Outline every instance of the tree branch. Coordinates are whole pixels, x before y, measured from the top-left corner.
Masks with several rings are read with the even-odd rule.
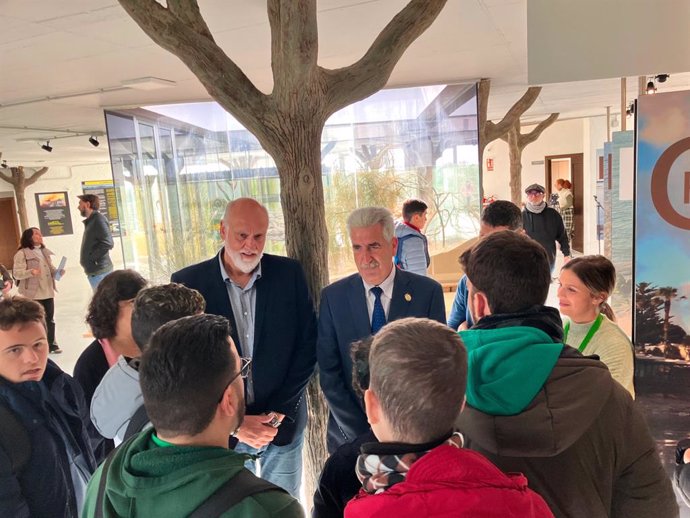
[[[197,0],[167,0],[168,10],[176,17],[200,35],[205,37],[215,43],[215,41],[204,19],[201,15]]]
[[[520,117],[533,105],[541,91],[542,87],[530,87],[520,99],[516,101],[499,123],[490,125],[490,132],[487,130],[487,143],[498,138],[509,130],[512,125],[514,125],[516,120],[519,122]]]
[[[44,167],[34,172],[32,176],[29,178],[25,178],[25,186],[29,186],[36,182],[36,181],[48,171],[48,167]]]
[[[352,103],[367,97],[384,87],[399,59],[411,44],[431,25],[446,4],[447,0],[412,0],[385,27],[362,58],[350,66],[333,70],[321,69],[326,77],[330,87],[328,108],[333,112]]]
[[[186,3],[181,0],[173,0],[168,10],[155,0],[117,0],[125,10],[153,41],[182,60],[198,78],[212,97],[216,99],[225,109],[233,113],[242,124],[253,131],[261,138],[265,130],[256,122],[267,110],[268,96],[259,91],[247,76],[241,70],[208,35],[208,28],[201,18],[195,0],[188,0],[195,5],[182,6]]]
[[[531,143],[537,140],[544,130],[553,124],[559,117],[559,113],[552,113],[548,118],[542,121],[530,132],[526,134],[519,134],[519,144],[521,149],[525,147]]]
[[[302,86],[312,74],[320,72],[317,66],[318,50],[318,33],[316,0],[268,0],[267,5],[269,22],[271,30],[271,61],[274,83],[273,96],[280,96],[290,95],[291,91]]]
[[[14,185],[14,182],[12,177],[8,175],[1,171],[0,172],[0,178],[11,185]]]

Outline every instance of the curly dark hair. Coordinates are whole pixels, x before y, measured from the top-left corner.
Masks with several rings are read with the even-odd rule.
[[[39,230],[35,227],[29,227],[22,232],[20,239],[20,244],[18,250],[25,248],[33,248],[34,246],[32,237],[34,230]],[[46,248],[43,244],[39,248]]]
[[[102,280],[94,293],[88,308],[85,320],[90,327],[95,338],[99,339],[106,338],[112,338],[116,333],[116,324],[119,312],[119,302],[130,300],[134,299],[140,290],[146,286],[147,282],[139,273],[133,270],[126,269],[113,271]]]

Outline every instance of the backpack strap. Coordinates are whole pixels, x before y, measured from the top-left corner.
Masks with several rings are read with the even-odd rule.
[[[27,429],[19,420],[15,413],[5,406],[4,402],[0,402],[0,442],[0,446],[6,453],[10,461],[13,474],[17,476],[27,464],[31,456],[31,444]]]
[[[220,486],[219,489],[206,499],[194,512],[189,515],[189,518],[202,518],[219,517],[228,510],[246,498],[255,494],[268,491],[277,491],[288,494],[285,490],[263,479],[259,478],[254,475],[247,469],[242,469],[233,477]]]
[[[141,432],[146,425],[150,422],[150,420],[145,407],[143,403],[136,411],[131,418],[125,431],[124,438],[125,441],[129,439],[132,436]]]
[[[102,466],[101,477],[99,483],[95,508],[94,518],[104,518],[103,507],[108,473],[110,466],[117,452],[122,448],[130,444],[136,436],[125,441],[110,452]]]

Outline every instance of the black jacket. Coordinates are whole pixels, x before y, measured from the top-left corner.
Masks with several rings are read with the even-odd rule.
[[[252,371],[254,394],[254,402],[247,406],[247,415],[258,415],[265,412],[276,411],[287,416],[272,443],[278,446],[289,444],[306,425],[307,409],[304,391],[315,369],[316,317],[301,265],[296,260],[264,253],[261,263],[262,276],[256,281],[256,303]],[[230,319],[232,338],[242,357],[242,341],[238,336],[227,288],[222,277],[218,254],[211,259],[188,267],[173,274],[171,280],[197,290],[202,294],[206,302],[206,313],[223,316]]]
[[[80,263],[87,275],[95,275],[110,272],[114,268],[108,252],[113,248],[114,244],[108,223],[105,217],[95,209],[90,216],[83,221],[85,228],[81,246]]]
[[[81,389],[75,381],[49,360],[42,382],[9,383],[0,377],[0,403],[14,413],[26,429],[31,446],[30,460],[19,474],[15,474],[10,465],[10,458],[4,450],[0,447],[0,516],[19,518],[48,518],[57,517],[78,518],[80,512],[70,472],[70,464],[75,463],[87,477],[95,471],[96,465],[88,430],[91,425]]]
[[[522,213],[523,219],[523,227],[528,236],[541,244],[547,252],[551,266],[555,263],[556,251],[555,241],[558,241],[562,252],[564,256],[570,256],[571,252],[567,236],[561,215],[556,211],[549,207],[545,207],[543,211],[537,214],[524,209]]]
[[[314,496],[314,503],[312,511],[312,518],[343,518],[346,504],[357,495],[362,486],[356,474],[356,468],[361,446],[365,443],[377,442],[377,438],[370,429],[364,434],[358,437],[353,441],[342,445],[327,459],[320,477],[317,489]]]

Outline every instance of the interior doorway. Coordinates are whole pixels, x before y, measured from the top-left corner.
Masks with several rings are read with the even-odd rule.
[[[17,211],[14,197],[2,197],[0,200],[0,219],[3,223],[0,233],[0,262],[9,269],[13,269],[13,258],[17,250],[19,239],[19,227]]]
[[[548,156],[545,157],[546,178],[547,188],[549,194],[557,192],[554,183],[559,178],[570,180],[572,187],[574,212],[574,233],[572,243],[570,244],[572,249],[582,252],[584,240],[583,231],[584,231],[583,208],[583,153],[578,153],[574,154],[568,154]]]

